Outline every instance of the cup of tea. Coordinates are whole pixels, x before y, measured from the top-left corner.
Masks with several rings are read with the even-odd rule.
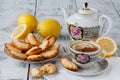
[[[102,50],[101,50],[100,46],[96,43],[92,41],[88,41],[76,40],[77,41],[73,41],[69,44],[69,48],[72,55],[73,61],[79,66],[83,68],[87,68],[88,67],[92,64],[100,60],[104,59],[106,55],[106,51]],[[104,53],[104,55],[102,57],[100,56],[100,52]]]

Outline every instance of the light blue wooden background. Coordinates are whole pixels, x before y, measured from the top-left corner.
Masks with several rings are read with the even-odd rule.
[[[16,79],[23,80],[40,80],[38,79],[30,78],[28,72],[30,68],[37,66],[39,66],[39,64],[35,65],[34,64],[30,65],[31,64],[25,64],[18,62],[14,61],[10,58],[4,54],[4,43],[6,42],[10,42],[10,35],[13,30],[17,25],[17,20],[18,16],[24,13],[28,13],[32,14],[37,18],[39,22],[43,19],[48,18],[53,18],[59,21],[60,23],[63,27],[61,34],[62,38],[63,36],[62,40],[66,42],[68,42],[70,41],[64,38],[68,36],[66,25],[65,27],[63,15],[61,9],[59,9],[63,7],[66,8],[70,16],[72,14],[80,8],[82,7],[84,2],[86,1],[88,2],[90,7],[94,8],[100,11],[101,14],[104,14],[112,18],[113,24],[113,26],[111,30],[110,31],[109,36],[113,38],[117,44],[118,48],[117,54],[120,50],[120,0],[0,0],[0,80],[18,80]],[[65,45],[63,44],[62,44],[63,46]]]

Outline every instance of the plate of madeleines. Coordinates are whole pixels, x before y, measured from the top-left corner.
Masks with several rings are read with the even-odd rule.
[[[26,37],[25,39],[21,40],[15,39],[17,38],[12,38],[10,43],[5,43],[4,46],[5,44],[5,48],[4,50],[7,55],[16,60],[17,60],[27,63],[37,63],[46,62],[54,59],[58,57],[59,54],[60,44],[56,43],[56,37],[53,35],[51,35],[42,40],[38,39],[39,38],[32,33],[29,33]]]

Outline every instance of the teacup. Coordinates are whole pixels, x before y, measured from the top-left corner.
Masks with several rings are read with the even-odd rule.
[[[79,64],[77,65],[83,68],[87,68],[92,64],[96,62],[105,58],[106,54],[107,53],[103,50],[101,50],[100,46],[96,43],[92,41],[87,41],[75,40],[77,41],[72,41],[69,46],[69,48],[71,52],[73,60],[76,64]],[[104,55],[102,57],[100,56],[100,52],[104,53]]]

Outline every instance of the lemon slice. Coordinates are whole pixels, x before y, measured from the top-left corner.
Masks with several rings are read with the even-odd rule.
[[[107,54],[106,52],[106,57],[110,57],[115,54],[115,53],[117,49],[117,47],[115,41],[109,37],[105,36],[98,38],[96,41],[100,46],[102,50],[106,50]],[[101,56],[105,54],[101,53],[100,56],[101,54]]]
[[[15,38],[19,40],[24,39],[30,31],[30,30],[27,26],[26,24],[22,24],[18,26],[14,29],[14,30],[11,35],[11,39]]]

